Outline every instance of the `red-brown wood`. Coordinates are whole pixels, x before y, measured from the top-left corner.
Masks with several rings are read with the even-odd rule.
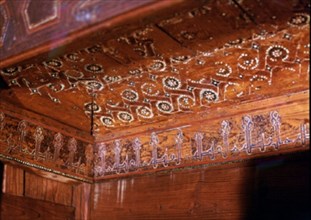
[[[44,2],[32,0],[18,1],[0,0],[0,158],[5,164],[2,186],[1,218],[33,218],[39,215],[43,218],[110,219],[308,219],[310,213],[305,204],[309,204],[308,151],[310,147],[309,101],[310,55],[310,3],[306,1],[249,0],[143,1],[67,1],[53,0]],[[19,210],[14,216],[9,212],[14,209]]]
[[[18,167],[12,166],[8,164],[6,164],[5,163],[4,168],[2,183],[2,192],[8,194],[18,196],[23,196],[24,194],[24,174],[25,176],[24,170]]]
[[[92,189],[92,185],[87,183],[83,183],[76,186],[75,187],[73,193],[73,205],[75,208],[75,219],[90,219],[90,203],[92,199],[91,195]]]
[[[25,175],[25,180],[24,184],[25,190],[24,196],[27,197],[35,199],[47,201],[68,206],[72,206],[72,202],[73,192],[74,186],[70,184],[60,182],[42,177],[38,176],[38,175],[26,172]]]
[[[306,219],[311,214],[308,205],[310,201],[309,195],[310,191],[309,187],[310,181],[309,156],[305,154],[285,156],[224,165],[204,168],[165,172],[155,175],[112,180],[94,185],[93,197],[91,209],[91,219],[210,219],[298,219]]]
[[[26,165],[44,169],[59,174],[71,176],[86,181],[92,181],[94,176],[101,178],[120,172],[152,170],[152,166],[172,165],[177,160],[168,162],[167,157],[175,154],[177,129],[184,135],[181,167],[201,163],[201,156],[194,156],[199,144],[197,137],[203,135],[203,150],[208,155],[208,147],[214,144],[215,148],[210,156],[217,154],[227,161],[249,157],[251,147],[243,154],[246,145],[258,148],[266,141],[267,148],[287,150],[299,142],[303,145],[309,140],[308,99],[309,95],[309,27],[310,19],[305,1],[298,2],[292,1],[281,2],[262,0],[257,2],[247,1],[200,1],[183,2],[157,12],[152,10],[144,14],[136,14],[135,18],[128,14],[120,15],[119,19],[127,20],[119,26],[113,24],[108,31],[103,27],[83,38],[77,39],[53,52],[38,55],[16,65],[1,69],[4,87],[0,90],[1,128],[0,150],[2,158],[22,163],[26,160]],[[140,156],[133,156],[134,138],[142,143]],[[133,166],[133,158],[140,161],[143,166]],[[258,9],[261,5],[267,5],[262,16]],[[106,145],[106,151],[99,152],[98,145]],[[246,130],[243,119],[251,120]],[[156,10],[169,5],[158,3]],[[229,143],[223,139],[230,132]],[[223,122],[228,131],[221,128]],[[247,131],[251,140],[247,142]],[[281,125],[282,134],[278,134]]]
[[[158,6],[171,4],[159,3],[153,0],[137,1],[103,1],[93,0],[81,1],[56,0],[46,1],[26,0],[22,2],[18,0],[5,0],[0,3],[0,60],[7,64],[18,61],[28,55],[33,53],[35,48],[36,53],[40,52],[47,51],[60,43],[56,41],[67,42],[76,37],[75,35],[83,35],[83,29],[92,25],[102,22],[101,26],[108,26],[118,21],[114,18],[125,13],[130,14],[132,10],[148,7],[151,5]],[[43,45],[52,42],[53,46],[47,47]]]
[[[7,194],[2,194],[0,198],[0,209],[1,207],[0,218],[2,220],[6,220],[10,219],[19,220],[40,219],[45,220],[65,220],[63,219],[71,220],[75,219],[74,212],[74,208],[72,207],[62,205],[44,201],[42,200],[38,200],[24,197],[14,196]]]

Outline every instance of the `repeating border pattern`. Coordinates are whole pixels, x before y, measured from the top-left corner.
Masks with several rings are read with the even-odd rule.
[[[277,111],[272,111],[268,114],[264,115],[247,115],[243,116],[241,122],[230,120],[223,120],[217,125],[220,127],[218,131],[196,132],[189,131],[189,128],[176,128],[169,132],[151,133],[149,138],[141,138],[137,137],[131,140],[126,140],[120,139],[105,143],[99,143],[95,146],[94,169],[94,173],[95,177],[102,177],[106,175],[133,172],[140,170],[153,169],[170,166],[185,165],[201,161],[208,162],[217,158],[221,158],[225,160],[241,156],[243,154],[249,155],[279,150],[282,147],[289,147],[306,146],[310,139],[309,123],[302,122],[298,128],[287,128],[291,131],[286,131],[286,136],[282,135],[283,126],[290,126],[286,123],[282,124],[281,117]],[[215,127],[213,125],[208,126]]]
[[[34,167],[66,176],[72,177],[83,180],[83,177],[90,178],[92,177],[93,143],[88,143],[69,136],[65,135],[60,132],[55,132],[41,126],[38,126],[30,122],[13,117],[0,111],[0,151],[1,157],[10,160],[12,160],[25,165]]]

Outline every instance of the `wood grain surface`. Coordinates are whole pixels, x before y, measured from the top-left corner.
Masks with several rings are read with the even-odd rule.
[[[23,196],[24,194],[24,178],[25,174],[24,170],[18,167],[13,166],[6,164],[5,166],[4,164],[3,177],[1,175],[2,181],[2,192],[5,193],[12,195],[19,196]]]
[[[15,196],[7,194],[2,194],[0,200],[0,208],[1,206],[0,219],[3,220],[9,220],[7,219],[16,220],[24,220],[35,219],[54,220],[75,219],[74,214],[74,208],[72,207],[57,204],[40,200],[33,199],[24,197]]]
[[[305,154],[291,155],[274,157],[267,159],[262,159],[225,165],[199,169],[192,169],[181,171],[171,171],[151,176],[133,177],[103,182],[94,185],[93,198],[91,209],[91,219],[208,219],[291,219],[308,219],[310,212],[308,205],[310,201],[309,195],[310,191],[309,186],[310,182],[309,155]]]
[[[53,180],[38,176],[38,175],[27,172],[25,174],[24,186],[25,190],[24,196],[27,197],[35,199],[47,201],[68,206],[72,206],[73,189],[73,185],[66,183],[64,183]]]
[[[26,0],[22,2],[18,0],[5,0],[0,2],[0,60],[6,63],[15,62],[34,52],[33,50],[35,47],[36,53],[50,50],[53,46],[45,46],[53,41],[54,48],[58,41],[71,40],[79,35],[81,35],[84,29],[90,26],[95,25],[101,22],[108,26],[115,22],[114,18],[125,13],[130,13],[132,10],[157,3],[152,0],[138,1],[134,0],[126,1],[100,1],[96,0],[86,1],[60,1],[58,0],[46,1]]]
[[[200,1],[162,1],[152,10],[150,4],[143,13],[139,13],[140,9],[134,10],[132,15],[125,14],[119,17],[124,23],[99,28],[85,36],[47,53],[39,54],[25,61],[1,68],[0,111],[0,158],[85,181],[91,181],[125,173],[140,172],[206,163],[212,160],[223,162],[271,153],[279,154],[279,150],[296,150],[297,142],[303,146],[309,141],[309,76],[310,18],[307,1],[237,1],[217,0]],[[51,14],[58,3],[45,3],[46,13],[34,13],[32,21],[42,20],[41,16]],[[30,9],[34,7],[33,1],[26,1]],[[34,32],[36,25],[29,28]]]
[[[82,183],[82,184],[77,185],[74,187],[73,196],[73,205],[75,208],[75,218],[78,219],[89,219],[90,217],[90,204],[93,199],[92,194],[93,186],[90,184],[86,183]]]

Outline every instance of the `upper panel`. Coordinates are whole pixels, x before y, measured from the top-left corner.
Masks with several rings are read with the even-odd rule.
[[[0,60],[6,60],[15,56],[19,56],[23,53],[49,42],[63,39],[77,31],[102,21],[109,19],[138,8],[156,2],[153,0],[119,0],[115,1],[105,0],[79,0],[75,1],[67,0],[51,0],[47,1],[27,0],[1,0],[0,5]]]
[[[236,103],[261,99],[308,88],[309,72],[309,23],[308,4],[289,1],[246,1],[238,2],[225,0],[214,1],[186,1],[168,9],[139,16],[133,22],[110,29],[100,29],[95,33],[49,53],[41,55],[25,62],[1,69],[1,74],[8,89],[1,89],[1,101],[13,104],[20,108],[24,108],[84,131],[90,131],[100,139],[111,138],[118,133],[127,134],[156,128],[156,123],[166,121],[176,124],[182,120],[193,120],[199,112],[208,112],[215,108],[224,108]],[[59,3],[49,5],[49,12],[44,13],[45,18],[33,15],[24,14],[28,19],[28,23],[33,25],[28,31],[36,31],[38,23],[42,22],[48,25],[52,25],[54,17],[59,13],[57,9]],[[33,2],[29,1],[24,7],[31,9]],[[265,5],[264,11],[260,10]]]

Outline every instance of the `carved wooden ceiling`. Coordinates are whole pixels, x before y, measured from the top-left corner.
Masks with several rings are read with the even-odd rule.
[[[244,103],[249,103],[309,89],[310,5],[308,1],[244,0],[202,0],[198,1],[178,1],[154,3],[154,9],[134,17],[119,16],[122,21],[113,26],[105,25],[94,27],[83,37],[78,33],[76,38],[72,37],[63,46],[9,66],[1,65],[2,88],[0,92],[2,108],[14,111],[24,111],[35,113],[57,128],[63,125],[72,128],[85,137],[91,134],[97,142],[112,140],[119,137],[196,123],[210,115],[221,118],[213,112],[223,110],[223,115],[229,109]],[[99,1],[98,8],[92,5],[94,1],[51,1],[43,6],[46,10],[42,15],[30,12],[37,6],[35,2],[30,0],[16,6],[17,2],[0,1],[0,42],[4,43],[0,49],[5,64],[10,62],[10,56],[50,40],[43,36],[60,36],[87,26],[89,21],[101,21],[125,11],[120,9],[127,4],[128,10],[144,5],[152,6],[151,1]],[[15,16],[25,28],[16,28],[26,32],[14,33],[14,22],[9,20],[13,7],[21,7],[23,12],[21,16]],[[13,35],[20,37],[25,33],[26,38],[16,38],[17,43],[6,39],[14,39]],[[98,13],[106,7],[110,14]],[[108,10],[111,3],[116,10]],[[63,22],[68,22],[68,31]]]
[[[97,23],[117,16],[121,14],[155,2],[154,0],[125,0],[112,1],[102,0],[79,0],[75,1],[67,0],[54,0],[48,1],[26,0],[0,0],[0,57],[5,64],[10,57],[12,61],[19,60],[24,58],[30,50],[40,50],[39,46],[53,41],[53,44],[49,45],[50,48],[57,46],[56,40],[64,41],[67,36],[73,34],[77,35],[84,28],[88,27]]]

